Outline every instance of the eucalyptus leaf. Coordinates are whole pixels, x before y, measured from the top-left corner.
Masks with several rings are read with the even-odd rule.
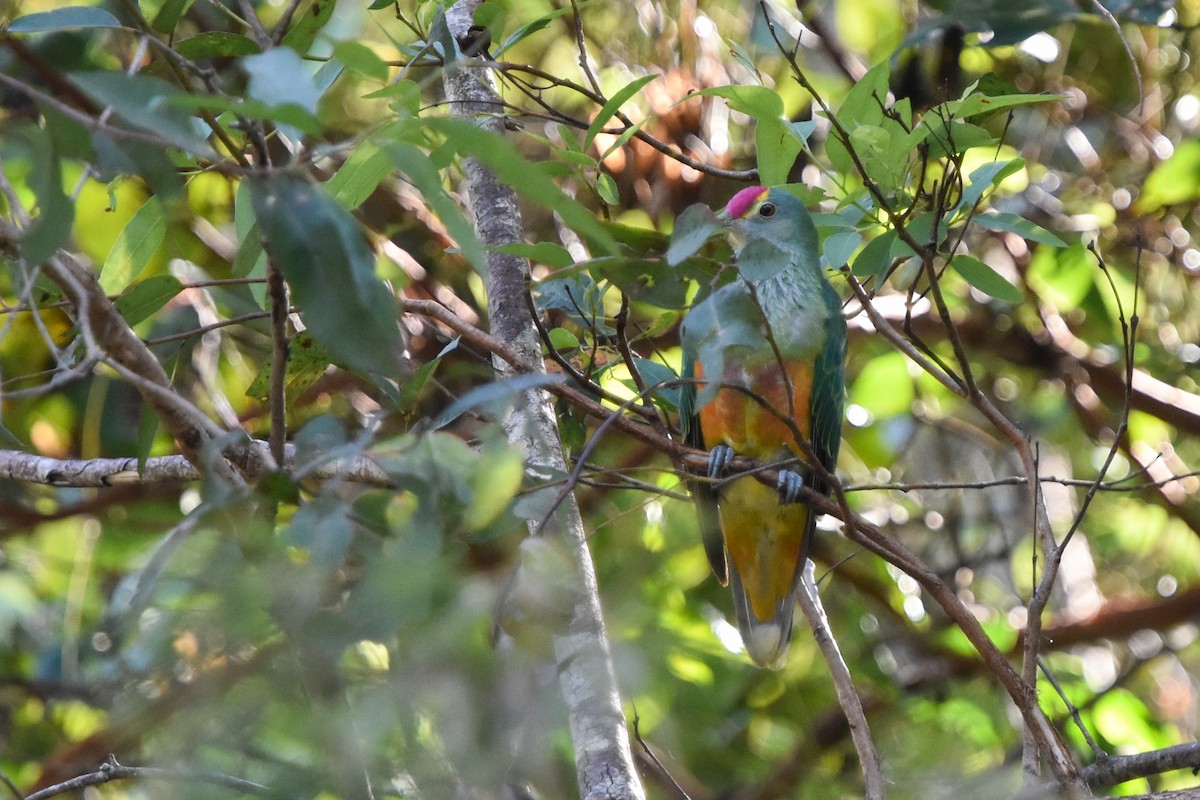
[[[986,229],[1014,233],[1030,241],[1055,247],[1065,247],[1066,243],[1062,239],[1039,225],[1014,214],[1004,213],[989,213],[979,215],[973,218],[973,222],[979,226]]]
[[[468,411],[482,409],[491,416],[500,417],[525,392],[566,382],[566,375],[538,373],[521,375],[511,378],[501,380],[472,389],[452,404],[438,417],[433,426],[434,430],[441,429]]]
[[[375,258],[358,223],[324,188],[288,174],[276,174],[252,180],[250,185],[257,221],[271,255],[290,286],[293,299],[314,337],[326,347],[334,357],[354,369],[391,375],[398,367],[402,348],[393,296],[375,273]]]
[[[117,237],[99,274],[99,281],[102,289],[109,294],[119,293],[140,274],[161,247],[166,238],[167,220],[165,209],[157,199],[151,197],[135,213]]]
[[[129,325],[133,326],[148,318],[168,303],[183,290],[183,284],[172,275],[156,275],[134,284],[124,291],[114,304]]]
[[[87,28],[118,28],[122,26],[118,19],[106,10],[97,7],[77,6],[69,6],[48,11],[28,14],[12,20],[5,32],[9,34],[24,34]]]
[[[602,107],[594,117],[585,134],[584,141],[584,149],[590,147],[596,136],[620,109],[623,105],[646,85],[661,76],[655,74],[643,76],[629,83],[613,95]]]
[[[995,298],[1012,303],[1019,303],[1023,298],[1021,291],[1001,276],[991,267],[977,258],[965,254],[955,256],[951,262],[951,267],[970,283],[976,289]]]
[[[208,143],[207,138],[209,132],[206,126],[181,107],[171,106],[170,100],[188,96],[182,90],[162,79],[147,75],[130,75],[123,72],[90,72],[72,74],[69,79],[86,94],[102,105],[111,107],[124,120],[135,127],[158,136],[182,150],[208,158],[217,158],[217,154]]]

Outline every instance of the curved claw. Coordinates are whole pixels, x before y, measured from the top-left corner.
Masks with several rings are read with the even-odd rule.
[[[708,477],[714,479],[719,479],[726,473],[735,455],[734,450],[727,445],[721,444],[712,448],[709,454]]]
[[[779,494],[781,505],[788,505],[798,502],[804,483],[803,475],[791,470],[780,470],[776,488]]]

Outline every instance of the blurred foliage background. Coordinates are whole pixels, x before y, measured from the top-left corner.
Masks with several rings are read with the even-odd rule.
[[[487,328],[481,254],[457,191],[462,155],[481,157],[522,193],[538,310],[559,357],[623,399],[634,385],[616,341],[620,325],[650,382],[679,368],[677,323],[708,273],[671,269],[663,257],[676,216],[697,201],[716,207],[757,175],[802,186],[818,217],[830,266],[859,276],[878,311],[940,360],[956,357],[927,283],[884,212],[792,65],[847,126],[893,210],[939,253],[970,253],[984,269],[945,269],[937,281],[979,389],[1035,442],[1050,520],[1059,539],[1077,524],[1045,621],[1041,702],[1085,765],[1097,759],[1064,701],[1106,754],[1136,753],[1194,741],[1200,716],[1200,325],[1198,3],[848,0],[809,2],[488,0],[479,11],[510,131],[505,144],[448,124],[440,76],[456,50],[436,3],[125,1],[85,8],[31,0],[11,6],[0,52],[2,203],[10,237],[0,278],[0,428],[6,465],[23,453],[63,459],[151,458],[180,452],[126,374],[95,360],[63,291],[38,266],[63,249],[89,268],[166,370],[173,387],[223,428],[268,437],[272,345],[263,237],[282,268],[307,331],[293,337],[286,414],[295,467],[235,491],[217,481],[122,480],[101,489],[0,480],[0,772],[25,791],[93,770],[107,759],[233,774],[291,796],[566,797],[575,792],[569,738],[542,619],[523,624],[504,608],[513,564],[540,556],[521,546],[538,495],[497,423],[513,393],[493,385],[488,353],[426,316],[390,313],[393,297],[435,301],[465,322]],[[751,668],[727,621],[729,595],[709,574],[679,472],[649,446],[609,431],[590,449],[578,488],[626,710],[646,744],[692,798],[856,797],[862,781],[843,717],[812,638],[799,632],[783,672]],[[1041,570],[1019,458],[981,414],[873,330],[843,273],[834,277],[850,319],[849,403],[840,471],[854,509],[910,547],[959,593],[999,647],[1017,658],[1036,570]],[[911,578],[843,538],[827,516],[814,556],[832,626],[863,698],[894,796],[1011,796],[1019,785],[1020,719],[972,648]],[[898,130],[963,96],[1047,96],[978,118],[943,152],[889,152]],[[311,477],[317,464],[366,453],[385,471],[390,487]],[[1129,795],[1196,785],[1189,769],[1098,789]],[[563,441],[578,456],[598,423],[560,400]],[[1132,392],[1125,386],[1123,333],[1137,300]],[[232,789],[195,780],[171,785],[182,796],[228,795]],[[767,95],[689,95],[719,86],[764,86]],[[651,797],[678,796],[643,757]],[[103,786],[104,795],[148,795],[154,784]],[[981,205],[954,206],[976,182]],[[672,424],[673,396],[654,398]]]

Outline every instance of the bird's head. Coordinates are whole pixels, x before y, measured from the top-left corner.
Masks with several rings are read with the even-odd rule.
[[[797,197],[784,189],[756,186],[743,189],[736,193],[718,215],[718,219],[732,230],[739,245],[755,240],[768,241],[785,250],[792,251],[802,241],[816,243],[816,237],[808,211]]]

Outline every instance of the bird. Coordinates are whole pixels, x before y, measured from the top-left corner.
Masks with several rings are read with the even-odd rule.
[[[828,475],[834,472],[840,447],[843,414],[847,333],[840,297],[822,272],[817,231],[805,204],[785,189],[756,186],[736,192],[718,217],[740,240],[734,251],[738,278],[693,307],[685,319],[681,333],[684,351],[681,421],[687,444],[709,452],[708,477],[723,478],[736,454],[783,465],[774,490],[749,474],[717,484],[695,480],[691,484],[707,556],[718,580],[731,586],[738,628],[750,659],[762,668],[779,669],[785,665],[791,638],[793,609],[819,514],[800,500],[804,486],[824,495],[830,490],[820,471],[804,460],[808,451]]]

